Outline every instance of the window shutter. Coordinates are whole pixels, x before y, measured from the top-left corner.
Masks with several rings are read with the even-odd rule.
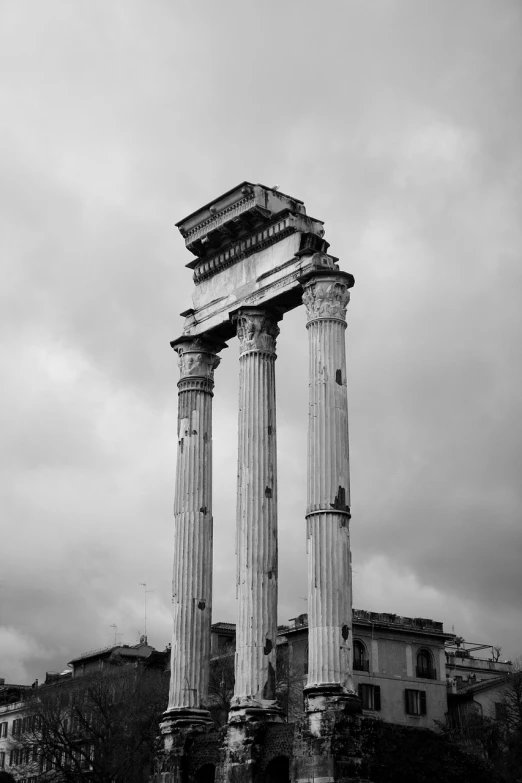
[[[409,715],[409,693],[408,689],[405,689],[404,693],[405,695],[405,710]]]
[[[419,692],[420,702],[420,713],[421,715],[425,715],[427,714],[426,703],[426,693],[425,691],[421,691]]]
[[[380,686],[374,686],[374,710],[379,711],[381,710],[381,690]]]

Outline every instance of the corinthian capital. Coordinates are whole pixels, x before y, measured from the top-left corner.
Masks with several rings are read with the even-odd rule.
[[[346,310],[350,297],[348,286],[344,277],[333,275],[314,277],[304,284],[303,299],[309,321],[318,318],[333,318],[344,321],[346,317]]]
[[[220,359],[216,354],[221,346],[217,346],[213,343],[200,337],[189,338],[185,341],[181,342],[174,346],[174,350],[178,353],[179,359],[178,363],[180,370],[180,380],[194,377],[203,378],[213,381],[214,369],[220,364]]]
[[[240,310],[236,318],[237,328],[237,334],[240,344],[240,355],[252,351],[256,351],[275,354],[277,335],[278,337],[280,331],[277,325],[277,318],[271,313],[264,310],[252,308],[245,308]]]

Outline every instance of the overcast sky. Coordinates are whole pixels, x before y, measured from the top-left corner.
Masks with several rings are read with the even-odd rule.
[[[148,584],[148,640],[161,650],[171,639],[171,589],[178,366],[168,341],[180,335],[193,288],[188,255],[174,222],[245,179],[274,186],[304,201],[309,215],[324,220],[331,251],[357,279],[348,311],[347,347],[350,419],[354,604],[357,608],[432,618],[471,641],[502,645],[502,658],[522,655],[522,402],[522,260],[522,9],[518,0],[293,0],[177,2],[162,0],[0,0],[0,200],[2,376],[1,390],[0,676],[21,684],[61,669],[76,655],[115,640],[133,644],[144,629],[144,582]],[[277,363],[280,557],[279,623],[306,610],[305,504],[306,500],[307,344],[304,309],[299,307],[282,321]],[[238,343],[232,340],[216,373],[214,408],[214,621],[235,619],[234,552],[237,434]]]

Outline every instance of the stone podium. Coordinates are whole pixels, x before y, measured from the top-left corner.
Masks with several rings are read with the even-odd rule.
[[[309,662],[305,693],[306,715],[296,732],[298,750],[289,766],[291,780],[348,780],[339,763],[338,725],[345,727],[361,709],[352,684],[352,623],[348,422],[345,342],[346,310],[354,280],[327,251],[323,223],[308,216],[303,203],[275,189],[245,181],[176,224],[194,258],[185,265],[194,271],[193,307],[181,314],[186,318],[182,335],[171,343],[179,358],[178,448],[174,513],[173,630],[169,703],[161,725],[162,747],[157,760],[156,783],[175,783],[198,778],[190,756],[200,737],[214,730],[208,709],[208,695],[212,594],[212,399],[215,373],[219,384],[219,353],[235,335],[239,342],[239,417],[237,523],[237,604],[235,686],[227,729],[221,734],[216,780],[261,781],[258,756],[265,737],[287,729],[275,696],[275,662],[277,627],[277,479],[275,371],[277,338],[285,313],[304,303],[307,317],[309,357],[308,490],[306,525],[308,566]]]

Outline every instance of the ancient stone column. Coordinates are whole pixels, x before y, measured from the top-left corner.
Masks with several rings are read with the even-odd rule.
[[[277,623],[277,509],[275,354],[276,340],[279,331],[276,317],[268,311],[255,308],[242,308],[236,316],[237,330],[240,346],[238,481],[236,544],[237,554],[237,594],[238,602],[236,632],[235,686],[230,715],[231,722],[258,716],[274,720],[281,719],[275,700],[275,678]]]
[[[313,276],[303,282],[303,301],[306,307],[309,342],[308,504],[307,509],[308,591],[309,653],[307,683],[305,689],[308,699],[308,708],[314,711],[328,696],[354,698],[351,657],[352,635],[351,563],[349,530],[350,506],[348,423],[346,360],[345,346],[346,310],[349,299],[349,286],[354,283],[351,275],[338,271]]]
[[[179,356],[180,372],[178,410],[178,444],[174,510],[173,625],[169,702],[163,725],[165,734],[165,720],[171,725],[189,725],[211,722],[207,708],[211,628],[213,530],[212,507],[212,420],[213,374],[220,360],[215,353],[223,347],[203,338],[187,338],[176,341],[173,345]]]

